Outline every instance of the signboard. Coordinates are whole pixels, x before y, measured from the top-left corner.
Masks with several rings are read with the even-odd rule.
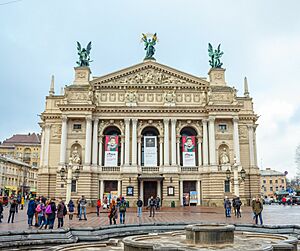
[[[112,135],[108,135],[110,136],[105,136],[105,160],[104,165],[107,166],[118,166],[118,136]]]
[[[157,137],[155,136],[144,136],[144,166],[157,166]]]
[[[190,204],[197,204],[198,200],[197,195],[198,194],[197,191],[190,191]]]
[[[182,150],[183,162],[183,166],[195,166],[196,164],[195,145],[195,136],[182,136]]]

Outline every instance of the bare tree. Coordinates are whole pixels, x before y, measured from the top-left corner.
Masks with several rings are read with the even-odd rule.
[[[296,154],[295,159],[297,171],[296,175],[299,177],[300,175],[300,144],[299,144],[296,149]]]

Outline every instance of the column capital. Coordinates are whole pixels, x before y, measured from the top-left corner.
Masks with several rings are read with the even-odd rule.
[[[138,119],[137,118],[133,118],[132,120],[132,124],[135,124],[136,126]]]
[[[253,130],[254,126],[255,125],[250,124],[252,125],[247,125],[248,130]]]
[[[208,120],[210,121],[208,122],[214,122],[215,120],[215,116],[209,116]]]
[[[129,125],[130,121],[130,118],[124,118],[124,120],[125,124]]]
[[[167,125],[169,124],[169,120],[171,120],[166,118],[164,119],[163,120],[164,124]]]
[[[68,119],[67,115],[62,115],[62,122],[67,122],[67,118]]]
[[[176,125],[177,119],[176,118],[172,118],[171,121],[172,124],[175,125]]]
[[[198,143],[201,143],[202,141],[202,136],[196,136]]]
[[[202,124],[207,124],[209,120],[208,118],[204,118],[203,120],[202,118]]]
[[[137,138],[137,143],[139,143],[140,144],[142,139],[141,135],[140,137],[139,135]]]
[[[94,122],[98,123],[99,122],[99,118],[97,117],[98,118],[94,118]]]
[[[43,125],[45,126],[45,129],[50,129],[52,127],[50,126],[52,125],[48,124]]]
[[[239,117],[238,116],[234,116],[233,118],[233,122],[236,123],[240,122],[239,121]]]
[[[92,122],[92,116],[88,115],[90,116],[86,116],[86,121],[88,122]]]

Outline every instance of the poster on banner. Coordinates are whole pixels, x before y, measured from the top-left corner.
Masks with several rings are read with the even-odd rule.
[[[113,199],[116,203],[118,196],[118,191],[112,191],[110,192],[111,198],[112,201]]]
[[[144,166],[157,166],[157,137],[155,136],[144,136]]]
[[[196,164],[195,145],[195,136],[182,136],[182,150],[183,162],[183,166],[195,166]]]
[[[110,136],[105,136],[105,161],[104,165],[107,166],[117,166],[118,164],[118,136],[112,135],[108,135]]]
[[[188,203],[193,204],[197,204],[198,201],[196,200],[198,200],[197,195],[197,191],[190,191],[190,202]]]

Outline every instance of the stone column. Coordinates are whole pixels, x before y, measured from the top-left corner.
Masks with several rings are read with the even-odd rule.
[[[121,188],[121,180],[118,180],[118,196],[119,198],[122,193]]]
[[[184,181],[180,180],[180,189],[178,190],[180,190],[179,194],[180,198],[180,205],[183,206],[183,182]]]
[[[253,138],[254,140],[254,134],[253,125],[248,125],[248,129],[249,141],[249,146],[250,162],[250,167],[251,167],[255,166],[255,162],[254,149],[254,143]]]
[[[138,140],[137,138],[138,144],[138,166],[141,166],[141,162],[142,152],[142,147],[141,140],[142,140],[141,136],[138,136]]]
[[[177,138],[176,142],[177,146],[177,163],[180,167],[180,153],[181,155],[180,146],[180,138],[181,140],[180,135],[178,135]]]
[[[60,154],[60,164],[63,165],[66,163],[66,153],[67,137],[67,118],[66,116],[62,116],[62,122],[61,137]]]
[[[133,118],[135,119],[132,119],[132,165],[137,165],[137,119]]]
[[[161,195],[161,182],[159,179],[157,182],[157,196],[159,196],[160,200],[162,198]]]
[[[159,136],[159,146],[160,144],[159,148],[160,150],[159,155],[160,153],[159,157],[160,163],[159,161],[159,166],[163,166],[163,162],[164,164],[163,159],[163,137],[161,136]]]
[[[254,143],[254,160],[255,160],[254,162],[256,167],[258,166],[257,159],[257,147],[256,138],[257,140],[256,135],[256,126],[258,125],[254,125],[253,131]]]
[[[214,116],[210,116],[209,119],[209,151],[210,161],[210,165],[216,165],[216,155],[215,138],[215,118]]]
[[[50,135],[50,130],[51,126],[48,124],[46,124],[45,127],[45,137],[44,154],[44,166],[48,166],[49,160],[49,151]]]
[[[70,201],[71,197],[71,193],[72,181],[72,170],[73,166],[72,165],[68,165],[67,174],[67,178],[66,183],[67,181],[66,187],[67,185],[66,190],[66,202]]]
[[[102,161],[103,151],[102,153],[103,149],[103,135],[100,135],[99,140],[99,152],[98,165],[101,166],[103,165],[103,159]]]
[[[198,157],[198,166],[202,166],[202,155],[201,142],[202,144],[201,140],[201,136],[197,136],[197,143]]]
[[[100,198],[103,205],[103,201],[104,187],[104,181],[102,180],[100,180]]]
[[[234,192],[235,196],[238,196],[239,198],[239,183],[238,170],[238,166],[236,162],[233,166],[233,170],[234,180],[233,179],[234,187]]]
[[[92,129],[92,121],[91,117],[86,117],[86,135],[85,152],[85,165],[90,165],[91,163],[91,147]]]
[[[97,166],[98,156],[98,125],[99,119],[97,118],[95,119],[94,120],[93,137],[93,149],[92,160],[92,164],[95,166]]]
[[[208,121],[207,119],[203,119],[202,121],[203,129],[203,165],[206,166],[208,165],[208,134],[207,127]]]
[[[177,163],[176,158],[176,119],[171,119],[171,150],[172,156],[171,154],[172,160],[171,159],[172,166],[176,166],[176,161]]]
[[[143,180],[140,180],[140,191],[139,195],[142,201],[143,199],[144,201],[143,195],[143,191],[144,187],[143,184]]]
[[[169,158],[169,119],[164,119],[164,166],[168,166],[170,165]]]
[[[238,122],[239,121],[238,117],[234,117],[233,120],[233,133],[234,149],[234,154],[236,158],[236,162],[239,166],[240,164],[240,152],[239,139]]]
[[[129,166],[130,149],[130,119],[126,118],[125,120],[124,118],[125,124],[125,149],[124,147],[125,153],[125,165],[128,166]]]
[[[40,158],[40,164],[39,164],[41,168],[44,164],[44,160],[43,159],[44,155],[44,151],[45,137],[45,130],[43,125],[42,128],[41,143]],[[2,179],[0,176],[0,181],[1,183],[1,179]]]
[[[201,195],[200,197],[201,193],[201,185],[200,180],[197,180],[197,205],[201,205]]]
[[[124,144],[124,135],[121,135],[121,139],[120,137],[121,141],[121,149],[120,156],[121,154],[120,158],[121,162],[120,160],[121,163],[121,166],[125,165],[124,164],[124,151],[125,153]]]

